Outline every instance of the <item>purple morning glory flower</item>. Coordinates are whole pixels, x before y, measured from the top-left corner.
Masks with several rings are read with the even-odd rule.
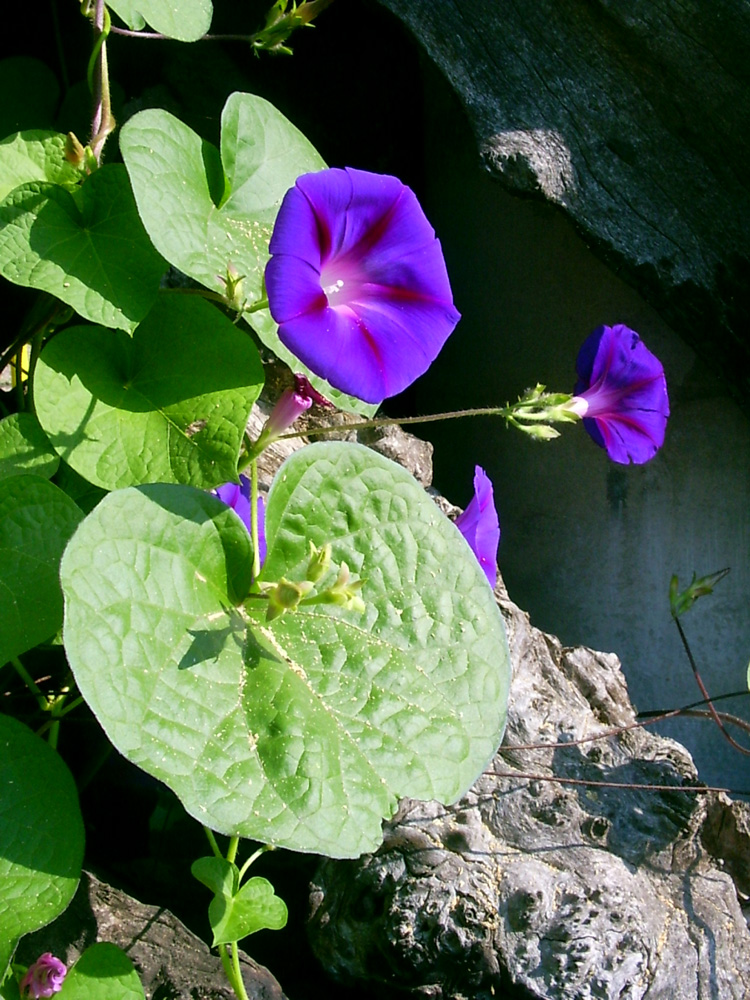
[[[372,404],[402,391],[428,368],[461,317],[455,308],[440,245],[413,192],[395,177],[348,168],[335,168],[301,176],[282,202],[269,247],[272,256],[265,273],[270,312],[279,326],[280,341],[306,365],[337,388]]]
[[[464,511],[456,519],[454,523],[466,540],[475,554],[492,588],[497,585],[497,571],[496,558],[500,535],[499,521],[494,502],[492,483],[484,470],[478,464],[475,468],[474,483],[474,496]]]
[[[28,969],[19,985],[21,997],[40,998],[48,998],[59,992],[62,988],[67,971],[66,964],[48,952],[41,955]]]
[[[251,533],[251,484],[249,478],[240,473],[240,483],[226,483],[212,491],[220,500],[233,509],[245,525],[249,533]],[[263,499],[260,495],[257,502],[258,526],[258,545],[261,566],[265,560],[267,548],[264,529],[265,515]]]
[[[666,381],[662,364],[644,345],[638,334],[623,324],[612,326],[600,326],[583,342],[575,367],[579,377],[571,407],[583,420],[584,426],[593,440],[607,451],[609,458],[621,464],[641,464],[649,461],[663,444],[669,409]]]

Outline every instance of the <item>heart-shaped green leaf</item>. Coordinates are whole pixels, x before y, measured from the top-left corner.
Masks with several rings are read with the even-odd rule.
[[[254,95],[235,93],[230,96],[222,114],[221,153],[167,111],[152,109],[138,113],[122,127],[120,146],[144,225],[158,251],[176,267],[214,291],[224,293],[222,280],[230,263],[244,279],[245,294],[251,302],[261,296],[263,270],[268,257],[268,242],[280,202],[299,174],[326,166],[307,139],[268,102]]]
[[[20,412],[9,416],[0,421],[0,479],[24,473],[31,473],[47,478],[54,475],[59,465],[59,460],[36,417],[32,413]]]
[[[105,326],[132,330],[154,304],[165,263],[153,247],[141,224],[125,170],[115,163],[96,170],[73,194],[56,184],[37,181],[23,184],[11,191],[0,205],[0,274],[15,283],[49,292],[69,305],[85,318]]]
[[[211,856],[198,859],[191,866],[191,874],[214,893],[219,895],[230,896],[234,894],[235,889],[239,882],[239,870],[236,865],[222,858]]]
[[[112,943],[100,942],[88,947],[68,972],[60,992],[55,995],[58,1000],[144,1000],[145,994],[137,973],[130,959],[124,951]]]
[[[0,481],[0,663],[4,663],[52,636],[62,624],[62,598],[58,577],[60,559],[66,544],[83,516],[79,508],[57,487],[43,478],[33,475],[17,475]]]
[[[265,581],[304,579],[310,544],[333,544],[333,568],[317,587],[330,586],[342,561],[363,579],[364,614],[329,605],[303,606],[266,624],[264,602],[251,597],[239,607],[249,588],[250,538],[235,515],[211,497],[185,487],[153,486],[112,493],[91,513],[68,546],[60,571],[66,599],[65,647],[80,689],[118,750],[174,789],[190,813],[218,831],[333,856],[355,856],[378,845],[381,823],[402,796],[452,801],[467,789],[499,745],[505,721],[510,666],[502,620],[484,575],[465,540],[406,471],[366,448],[330,442],[301,449],[281,467],[267,501]]]
[[[83,170],[69,163],[65,157],[66,136],[55,132],[33,130],[14,134],[0,141],[0,200],[20,185],[33,181],[50,182],[72,190],[80,184],[84,176]]]
[[[180,0],[167,3],[162,0],[108,0],[108,6],[120,16],[132,30],[141,30],[146,22],[156,31],[171,38],[186,42],[195,41],[207,33],[210,27],[213,11],[211,0]]]
[[[74,893],[80,877],[84,840],[83,825],[74,781],[62,759],[50,746],[17,720],[0,713],[0,894],[0,979],[1,981],[20,937],[47,924],[66,908]]]
[[[239,941],[261,929],[281,929],[286,925],[288,914],[286,904],[276,895],[270,882],[263,877],[253,877],[244,884],[234,896],[216,895],[209,905],[209,919],[213,932],[213,946]]]
[[[258,353],[250,338],[230,322],[218,309],[198,297],[164,294],[132,336],[98,327],[70,327],[51,340],[43,350],[35,371],[34,394],[38,417],[58,455],[89,481],[108,490],[145,482],[182,482],[208,489],[236,478],[238,454],[249,413],[263,386],[263,372]]]
[[[268,244],[281,200],[300,174],[325,168],[325,163],[305,137],[269,103],[254,95],[235,93],[228,98],[222,116],[221,153],[167,111],[150,109],[137,114],[121,129],[120,148],[129,173],[141,217],[155,247],[173,265],[213,291],[225,294],[228,267],[243,278],[243,295],[252,303],[263,295],[263,273],[269,256]],[[296,372],[306,373],[317,390],[342,408],[369,415],[377,408],[339,392],[303,366],[278,340],[277,328],[267,309],[251,314],[250,321],[265,344]]]

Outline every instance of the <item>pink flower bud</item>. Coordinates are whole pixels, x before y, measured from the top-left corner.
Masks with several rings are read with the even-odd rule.
[[[19,986],[21,997],[40,998],[48,998],[59,992],[62,988],[67,971],[66,965],[60,960],[48,952],[41,955],[28,969]]]

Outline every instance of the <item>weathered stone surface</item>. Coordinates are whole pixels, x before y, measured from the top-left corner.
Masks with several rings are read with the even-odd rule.
[[[651,302],[669,323],[705,357],[718,359],[729,382],[746,398],[750,380],[750,338],[747,317],[750,304],[750,195],[746,165],[750,154],[750,8],[744,0],[512,0],[491,4],[478,0],[442,4],[434,0],[378,0],[406,24],[448,80],[466,108],[486,167],[514,192],[539,196],[561,207],[600,255]]]
[[[737,895],[748,886],[728,873],[748,870],[746,815],[722,796],[684,791],[697,780],[691,759],[682,746],[637,727],[606,738],[611,729],[632,726],[636,719],[616,656],[569,648],[532,628],[527,617],[499,591],[515,670],[504,746],[471,791],[453,807],[405,801],[386,829],[382,850],[353,862],[321,862],[312,891],[311,941],[323,963],[339,980],[380,983],[380,994],[448,998],[522,997],[526,998],[688,1000],[706,997],[739,1000],[750,994],[750,938]],[[659,790],[606,786],[596,782],[661,786]],[[559,744],[551,749],[528,749],[529,744]]]
[[[49,926],[22,939],[15,960],[28,965],[44,952],[50,951],[70,964],[89,946],[99,941],[115,943],[127,953],[139,974],[147,1000],[236,1000],[217,955],[211,953],[206,944],[190,931],[168,910],[139,902],[125,893],[102,882],[92,874],[84,872],[77,893],[67,910]],[[250,1000],[286,1000],[281,988],[268,970],[240,952],[240,959],[244,982]]]

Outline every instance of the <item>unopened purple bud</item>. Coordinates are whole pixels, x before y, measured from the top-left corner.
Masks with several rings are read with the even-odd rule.
[[[28,969],[19,986],[21,996],[27,998],[48,998],[59,992],[62,988],[67,971],[66,965],[60,960],[48,952],[41,955]]]
[[[300,374],[294,374],[294,388],[285,390],[272,411],[262,431],[262,439],[267,443],[284,433],[297,420],[300,415],[308,410],[314,402],[326,406],[332,405],[322,395],[315,390],[307,378]]]
[[[496,558],[500,535],[499,520],[495,506],[492,483],[483,469],[477,465],[475,469],[474,484],[474,496],[464,511],[456,519],[454,523],[471,547],[492,588],[497,585],[497,569]]]

